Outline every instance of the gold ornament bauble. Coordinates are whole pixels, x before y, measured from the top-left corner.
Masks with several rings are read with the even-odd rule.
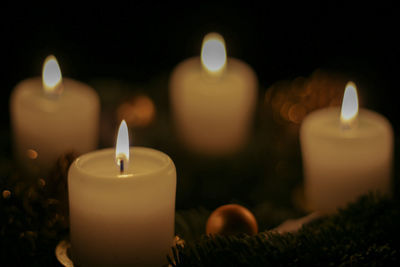
[[[209,217],[207,221],[206,228],[206,234],[211,235],[209,234],[231,235],[235,234],[244,233],[250,235],[258,234],[258,227],[257,222],[255,216],[246,208],[240,205],[236,204],[228,204],[220,207],[213,211]]]

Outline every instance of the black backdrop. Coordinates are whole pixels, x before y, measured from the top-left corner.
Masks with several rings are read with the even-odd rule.
[[[9,131],[8,99],[11,91],[17,82],[28,77],[40,75],[43,60],[49,54],[55,54],[61,64],[63,75],[85,81],[99,77],[108,77],[142,83],[148,82],[161,73],[169,73],[177,63],[188,57],[199,54],[202,38],[208,32],[217,31],[225,37],[229,55],[244,60],[255,69],[262,87],[266,88],[278,80],[294,78],[301,75],[308,76],[318,68],[339,71],[351,76],[359,86],[359,93],[362,97],[362,105],[384,114],[393,124],[396,134],[399,129],[397,92],[398,88],[399,50],[398,10],[393,6],[380,3],[358,5],[345,3],[325,4],[298,4],[243,1],[239,3],[188,2],[184,4],[170,3],[160,3],[149,1],[118,6],[114,3],[88,5],[84,6],[62,1],[55,6],[40,6],[34,3],[29,6],[21,3],[1,7],[1,109],[2,131]]]

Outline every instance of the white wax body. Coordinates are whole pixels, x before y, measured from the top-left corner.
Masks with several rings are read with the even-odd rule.
[[[312,113],[306,117],[301,126],[300,136],[304,173],[304,185],[306,205],[311,209],[329,213],[340,207],[344,207],[349,202],[354,201],[361,195],[370,191],[385,194],[391,194],[391,183],[393,148],[393,130],[387,119],[375,112],[368,110],[360,109],[356,123],[351,129],[343,129],[340,124],[340,108],[326,108]]]
[[[122,176],[115,161],[115,149],[104,149],[88,153],[76,159],[69,169],[68,183],[70,218],[70,235],[73,261],[82,266],[163,266],[167,264],[167,255],[173,243],[174,231],[176,180],[176,171],[173,162],[165,153],[150,148],[136,147],[130,149],[130,160]]]
[[[241,148],[247,141],[253,121],[253,116],[256,105],[258,91],[256,74],[248,65],[238,59],[228,58],[226,69],[218,77],[214,77],[203,69],[199,57],[186,59],[176,67],[171,75],[170,86],[170,97],[173,115],[177,131],[180,137],[189,149],[202,154],[215,155],[222,155],[232,153]]]
[[[14,151],[16,157],[25,167],[32,171],[47,171],[63,153],[73,151],[79,154],[85,153],[95,149],[97,147],[99,135],[99,125],[100,107],[99,98],[96,92],[90,87],[80,82],[67,78],[63,78],[64,89],[61,95],[56,98],[52,98],[45,95],[42,88],[42,79],[38,77],[25,80],[18,84],[13,91],[10,100],[10,106],[11,122],[13,131]],[[33,159],[27,156],[27,150],[33,150],[37,152],[37,158]]]

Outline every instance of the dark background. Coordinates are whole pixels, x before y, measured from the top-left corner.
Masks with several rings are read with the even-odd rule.
[[[359,94],[362,99],[361,105],[375,110],[390,118],[397,133],[399,128],[397,103],[399,51],[398,9],[391,5],[382,3],[351,5],[347,3],[307,4],[272,3],[268,1],[257,3],[246,1],[238,3],[187,2],[183,4],[147,2],[118,6],[114,4],[85,6],[62,2],[57,6],[47,6],[18,4],[1,8],[1,110],[2,130],[9,128],[8,100],[10,93],[16,83],[28,77],[40,75],[44,58],[50,54],[55,54],[61,65],[63,75],[84,81],[100,77],[126,80],[139,83],[147,83],[162,73],[169,73],[173,67],[185,58],[199,54],[203,36],[210,31],[217,31],[225,37],[229,56],[240,58],[251,65],[257,73],[262,88],[266,88],[278,80],[294,78],[301,75],[307,77],[317,68],[338,71],[354,78],[359,87]]]

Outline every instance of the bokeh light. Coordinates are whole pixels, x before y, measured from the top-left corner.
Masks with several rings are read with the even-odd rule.
[[[120,122],[123,118],[129,127],[136,127],[143,128],[151,124],[155,118],[156,114],[156,109],[153,101],[148,96],[144,95],[138,95],[133,97],[119,106],[117,110],[117,118]]]
[[[301,124],[302,120],[311,112],[318,109],[330,106],[340,106],[345,85],[348,79],[345,77],[339,74],[327,72],[320,70],[316,70],[309,78],[299,77],[291,81],[279,81],[269,87],[266,92],[264,101],[265,107],[268,111],[272,112],[272,116],[277,123],[286,123]]]

